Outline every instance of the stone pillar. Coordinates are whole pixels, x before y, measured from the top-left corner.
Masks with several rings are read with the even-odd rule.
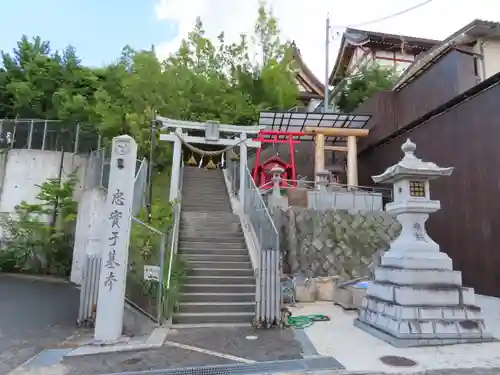
[[[324,151],[325,141],[325,136],[322,134],[316,134],[315,141],[315,168],[314,172],[315,174],[315,179],[318,172],[324,171],[325,167],[325,160],[324,156],[325,150]],[[315,182],[315,186],[318,187],[318,181],[316,180]]]
[[[358,184],[357,158],[357,138],[354,136],[348,136],[347,139],[347,184],[349,189],[355,188]]]
[[[281,198],[281,189],[280,185],[281,181],[281,175],[283,174],[284,170],[284,169],[278,166],[274,166],[270,171],[272,174],[273,191],[272,194],[274,197]]]
[[[177,137],[174,139],[172,164],[171,179],[169,195],[169,199],[171,202],[178,198],[178,191],[180,184],[180,171],[182,160],[181,161],[182,153],[182,141]],[[179,136],[182,136],[182,129],[177,127],[175,133]]]
[[[102,264],[100,276],[96,320],[94,337],[96,341],[112,343],[119,339],[122,333],[127,269],[128,265],[128,257],[134,190],[135,171],[137,154],[137,144],[131,136],[125,135],[113,138],[110,166],[110,176],[104,214],[104,223],[102,224],[101,249]]]
[[[319,188],[319,192],[326,193],[327,189],[327,186],[329,182],[330,172],[326,171],[322,170],[324,171],[320,171],[316,172],[316,180]]]
[[[453,270],[452,261],[445,253],[440,252],[439,245],[430,238],[425,229],[425,222],[430,214],[440,209],[440,201],[430,199],[430,180],[451,174],[454,168],[441,168],[432,163],[423,162],[414,155],[416,146],[408,140],[401,146],[405,155],[399,163],[390,167],[381,175],[372,177],[376,183],[394,183],[394,201],[386,205],[387,212],[396,216],[402,227],[400,235],[391,243],[389,251],[382,256],[380,264],[375,270],[374,281],[369,285],[355,325],[397,347],[408,347],[480,342],[496,340],[486,329],[480,308],[475,305],[474,289],[462,286],[461,272]]]
[[[246,141],[247,137],[246,133],[241,133],[240,136],[241,143],[240,144],[240,178],[239,197],[241,208],[244,209],[245,199],[244,193],[246,185],[247,171],[246,172],[247,164],[247,148]]]

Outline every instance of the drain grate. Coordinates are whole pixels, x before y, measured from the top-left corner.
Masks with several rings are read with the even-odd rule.
[[[398,367],[412,367],[418,365],[416,364],[418,363],[411,359],[405,357],[397,356],[384,356],[379,358],[381,362],[389,366]]]
[[[319,357],[314,358],[295,360],[273,361],[262,362],[253,364],[208,366],[200,367],[183,368],[122,373],[113,375],[230,375],[260,374],[270,372],[296,371],[335,370],[345,369],[339,362],[332,357]]]

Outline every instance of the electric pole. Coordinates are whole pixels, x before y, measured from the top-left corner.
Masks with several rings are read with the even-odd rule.
[[[329,55],[330,33],[330,21],[329,14],[327,14],[326,22],[325,45],[325,79],[324,102],[324,106],[323,111],[324,113],[328,112],[329,102]]]

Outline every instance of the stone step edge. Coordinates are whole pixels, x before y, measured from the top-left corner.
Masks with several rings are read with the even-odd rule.
[[[441,284],[434,283],[406,284],[400,283],[400,284],[392,282],[386,281],[380,281],[374,280],[373,284],[381,285],[386,286],[392,286],[405,288],[420,289],[430,289],[434,291],[461,290],[469,290],[473,288],[463,286],[462,284],[458,285],[459,284],[445,284],[441,283]]]
[[[221,268],[191,268],[187,271],[189,272],[194,271],[238,271],[238,272],[242,271],[249,272],[253,272],[253,270],[251,269],[235,269],[225,268],[227,269]],[[218,262],[213,262],[216,263],[220,263]],[[203,277],[205,277],[204,275]]]
[[[223,257],[227,256],[238,257],[245,257],[245,259],[249,259],[249,255],[247,253],[246,255],[240,254],[234,254],[236,255],[229,254],[223,253],[225,254],[209,254],[201,252],[202,253],[194,253],[186,254],[179,251],[179,255],[184,256],[210,256]],[[192,250],[190,249],[183,249],[179,247],[179,250]],[[248,260],[244,262],[250,262],[250,260]],[[194,250],[201,250],[199,249],[191,249]],[[230,262],[232,261],[227,261]]]
[[[195,287],[236,287],[241,288],[245,287],[254,286],[254,284],[189,284],[185,283],[184,286]],[[235,294],[246,294],[244,293],[228,293],[232,295]],[[215,293],[216,294],[227,294],[225,293]],[[200,294],[198,293],[193,293],[196,294]],[[214,294],[214,293],[210,293],[210,294]]]
[[[179,302],[179,306],[203,306],[207,305],[228,306],[253,306],[257,303],[254,302],[248,301],[246,302]]]
[[[255,316],[255,313],[251,312],[227,312],[199,313],[187,313],[177,312],[172,315],[177,316],[194,316],[192,317],[201,316]]]
[[[217,280],[218,279],[255,279],[255,276],[196,276],[188,275],[187,274],[186,279],[198,279],[209,278]]]
[[[468,308],[475,311],[479,311],[482,309],[477,305],[464,304],[462,305],[410,305],[406,305],[400,304],[394,301],[389,301],[378,298],[367,294],[364,298],[365,299],[374,301],[378,303],[382,303],[400,307],[415,308],[436,308],[434,309],[443,308]]]
[[[247,296],[251,296],[251,295],[255,296],[255,293],[190,293],[180,292],[179,295],[186,296],[218,296],[222,295],[227,296],[240,296],[244,295]]]

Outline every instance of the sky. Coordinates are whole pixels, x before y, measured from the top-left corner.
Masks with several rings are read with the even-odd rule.
[[[118,58],[122,47],[128,44],[137,49],[148,49],[155,44],[158,55],[163,59],[178,48],[180,40],[192,29],[197,16],[202,18],[207,35],[213,39],[223,30],[228,41],[236,40],[241,33],[251,33],[257,14],[259,0],[17,0],[5,1],[0,12],[0,49],[8,52],[12,50],[22,35],[37,36],[49,41],[54,49],[61,49],[71,43],[86,65],[97,66],[112,62]],[[325,20],[328,13],[332,24],[329,53],[330,59],[329,70],[333,67],[338,51],[342,32],[346,26],[395,34],[436,39],[443,39],[476,18],[492,21],[500,21],[500,2],[491,0],[458,1],[434,0],[424,6],[400,16],[380,22],[364,25],[359,24],[389,15],[413,6],[424,0],[353,0],[349,1],[321,0],[266,0],[279,20],[279,25],[285,38],[295,41],[306,63],[322,82],[325,77]]]

